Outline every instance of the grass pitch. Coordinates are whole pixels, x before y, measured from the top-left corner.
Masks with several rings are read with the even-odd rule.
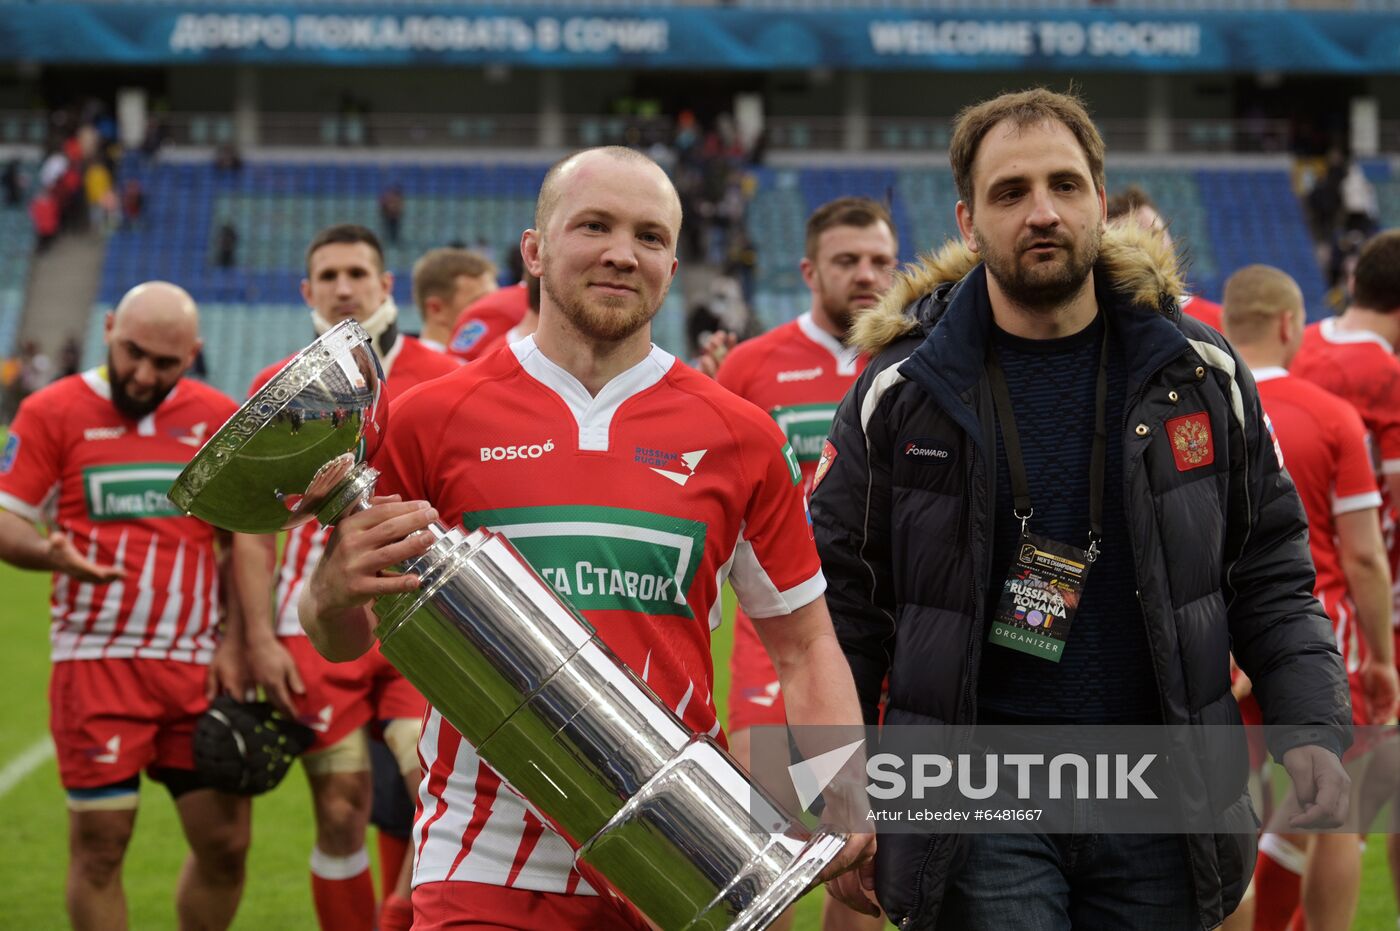
[[[0,654],[0,848],[0,927],[55,930],[67,927],[64,905],[64,877],[66,865],[66,810],[52,756],[16,780],[14,764],[48,735],[48,575],[18,571],[0,563],[0,630],[5,637],[5,648]],[[317,927],[311,910],[307,860],[314,834],[305,779],[295,770],[277,790],[255,801],[254,840],[250,857],[248,885],[234,927],[246,931],[300,931]],[[174,929],[173,884],[186,851],[174,810],[162,787],[145,783],[135,835],[126,861],[125,884],[132,929]],[[1361,906],[1354,927],[1360,931],[1388,931],[1396,926],[1396,911],[1387,872],[1382,837],[1374,834],[1366,852]],[[727,661],[733,605],[726,599],[726,622],[715,635],[716,694],[723,705],[729,690]],[[817,931],[821,898],[818,892],[800,902],[796,931]]]

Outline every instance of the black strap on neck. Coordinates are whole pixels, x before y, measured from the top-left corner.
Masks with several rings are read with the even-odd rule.
[[[1021,521],[1023,533],[1034,513],[1012,404],[1004,373],[998,361],[994,347],[989,347],[986,362],[986,372],[988,376],[1007,457],[1013,496],[1014,515]],[[1095,407],[1095,429],[1090,470],[1090,539],[1087,551],[1090,563],[1097,558],[1099,544],[1102,539],[1102,517],[1106,464],[1106,415],[1107,393],[1108,321],[1105,313],[1097,377]]]

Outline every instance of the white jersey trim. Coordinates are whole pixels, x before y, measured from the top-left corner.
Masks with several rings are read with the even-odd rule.
[[[810,310],[796,318],[799,328],[809,340],[827,350],[832,355],[836,365],[836,374],[849,376],[855,374],[859,356],[859,350],[847,346],[834,336],[821,328],[814,319]]]
[[[1374,343],[1385,349],[1387,353],[1394,354],[1393,344],[1382,336],[1372,331],[1366,330],[1342,330],[1338,328],[1338,319],[1330,316],[1319,323],[1319,332],[1327,342],[1335,344],[1347,344]]]
[[[578,426],[578,448],[582,451],[608,451],[611,422],[618,409],[625,401],[660,382],[675,363],[675,357],[653,344],[647,356],[635,365],[611,379],[595,397],[569,372],[545,356],[531,334],[509,346],[521,366],[529,375],[559,396],[571,411]]]
[[[381,367],[383,375],[386,380],[390,377],[391,371],[394,363],[400,354],[407,338],[404,334],[399,334],[390,348],[388,352],[380,356]]]
[[[10,511],[30,522],[37,524],[42,520],[42,513],[40,507],[30,504],[9,493],[0,492],[0,509]]]
[[[1276,366],[1266,366],[1251,370],[1256,383],[1260,383],[1281,378],[1287,377],[1289,373],[1287,369]]]
[[[1374,491],[1334,499],[1332,513],[1336,516],[1360,510],[1378,508],[1383,504],[1380,492]]]
[[[1382,475],[1393,475],[1400,474],[1400,459],[1388,459],[1382,461],[1380,471]]]

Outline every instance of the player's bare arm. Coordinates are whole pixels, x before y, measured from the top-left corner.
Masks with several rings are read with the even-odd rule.
[[[1338,550],[1342,569],[1356,608],[1360,629],[1367,648],[1361,667],[1362,682],[1373,720],[1381,724],[1394,718],[1397,695],[1397,681],[1391,625],[1391,577],[1377,510],[1372,507],[1336,515]]]
[[[45,534],[23,517],[8,511],[0,510],[0,559],[18,568],[53,572],[69,576],[82,582],[101,584],[125,577],[126,571],[118,566],[100,564],[88,559],[79,552],[67,535],[56,529]]]
[[[793,724],[861,725],[862,719],[850,668],[836,638],[824,597],[819,598],[787,615],[753,619],[755,629],[773,661],[787,705],[788,721]],[[875,834],[853,834],[843,851],[820,875],[833,895],[849,908],[872,916],[881,914],[873,899]]]
[[[217,568],[219,579],[221,635],[208,670],[206,697],[212,699],[220,693],[225,693],[242,700],[252,683],[247,664],[244,634],[244,615],[240,594],[233,582],[232,534],[218,529],[215,534]]]
[[[412,591],[420,584],[417,575],[385,572],[394,565],[425,553],[434,540],[425,530],[437,517],[437,512],[426,501],[401,501],[398,496],[372,498],[370,507],[340,521],[299,600],[298,609],[300,622],[317,651],[333,662],[348,662],[364,654],[373,644],[374,619],[368,608],[374,599],[382,595]]]
[[[296,698],[304,693],[304,687],[292,656],[280,643],[275,633],[270,594],[274,589],[274,566],[276,558],[276,538],[271,535],[233,534],[233,579],[239,598],[243,616],[242,630],[249,670],[254,685],[261,688],[269,701],[291,715],[297,715]]]

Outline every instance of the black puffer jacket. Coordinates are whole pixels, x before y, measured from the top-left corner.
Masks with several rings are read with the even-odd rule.
[[[1316,725],[1316,730],[1272,741],[1275,756],[1302,742],[1321,743],[1339,751],[1350,740],[1348,691],[1330,625],[1311,592],[1314,580],[1303,513],[1292,483],[1280,468],[1250,374],[1222,337],[1178,312],[1176,295],[1182,292],[1172,255],[1154,236],[1130,231],[1108,234],[1095,274],[1099,305],[1110,315],[1129,373],[1122,425],[1125,514],[1164,724],[1239,724],[1239,711],[1230,691],[1230,652],[1253,681],[1267,724]],[[853,671],[866,720],[873,721],[883,679],[889,673],[887,724],[974,723],[978,672],[985,631],[995,488],[993,415],[982,369],[990,321],[984,268],[955,243],[902,279],[882,306],[861,320],[854,338],[874,359],[840,407],[830,437],[836,453],[812,498],[812,509],[836,630]],[[1202,750],[1182,727],[1173,769],[1183,797],[1226,824],[1242,825],[1238,833],[1189,836],[1187,845],[1201,925],[1213,929],[1233,910],[1246,888],[1254,859],[1253,815],[1242,778],[1223,791],[1204,777]],[[885,834],[876,859],[878,900],[901,928],[931,929],[961,843],[957,835]],[[1178,471],[1164,423],[1200,411],[1208,414],[1216,458],[1210,466]],[[936,464],[898,454],[914,438],[952,452]],[[1243,754],[1243,731],[1231,750]]]

